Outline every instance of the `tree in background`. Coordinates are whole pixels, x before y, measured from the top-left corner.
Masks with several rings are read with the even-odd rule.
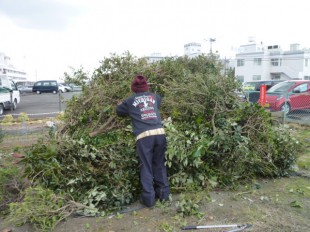
[[[76,70],[72,67],[71,66],[71,70],[72,74],[71,75],[66,72],[65,71],[63,80],[65,83],[69,83],[74,84],[80,86],[81,86],[85,85],[88,81],[89,80],[88,75],[84,72],[83,67],[80,67],[80,68]]]

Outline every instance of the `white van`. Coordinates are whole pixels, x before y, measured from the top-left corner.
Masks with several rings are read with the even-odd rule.
[[[0,115],[2,115],[4,110],[7,109],[11,109],[15,110],[16,109],[18,104],[20,101],[20,93],[17,87],[17,86],[12,79],[10,79],[7,75],[3,74],[0,74]]]

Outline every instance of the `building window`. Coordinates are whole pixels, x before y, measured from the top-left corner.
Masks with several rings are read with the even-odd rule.
[[[262,59],[260,58],[254,58],[254,65],[261,66],[262,62]]]
[[[305,67],[308,67],[308,60],[310,59],[305,59]]]
[[[237,62],[237,66],[244,66],[244,59],[238,59]]]
[[[272,76],[272,80],[280,80],[281,79],[281,75],[279,74],[275,74],[277,75]]]
[[[236,79],[242,82],[244,82],[244,76],[238,76],[237,74]]]
[[[274,66],[281,66],[281,59],[276,58],[272,58],[274,59],[271,59],[271,65]]]
[[[310,80],[310,76],[304,76],[304,80]]]
[[[261,75],[253,75],[252,79],[255,80],[261,80]]]

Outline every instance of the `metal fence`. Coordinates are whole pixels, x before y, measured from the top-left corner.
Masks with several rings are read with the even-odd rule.
[[[15,114],[14,117],[9,115],[2,117],[0,128],[0,147],[4,150],[15,149],[13,148],[20,147],[29,146],[38,142],[39,139],[49,135],[50,131],[55,129],[56,122],[54,117],[38,118],[30,120],[28,118],[20,119],[16,117],[20,116],[24,117],[23,113],[22,115]]]
[[[283,123],[291,122],[296,123],[310,125],[310,91],[304,91],[306,92],[296,93],[292,94],[292,93],[284,95],[278,96],[280,95],[270,95],[267,99],[266,106],[265,104],[266,109],[270,111],[274,115],[280,119]],[[246,99],[254,104],[259,102],[260,96],[260,91],[248,91],[246,94]]]
[[[7,149],[22,146],[30,145],[35,143],[43,136],[47,136],[50,130],[53,129],[56,124],[56,117],[61,112],[48,112],[50,113],[31,114],[23,115],[23,113],[19,114],[0,115],[0,136],[2,137],[2,141],[0,144],[1,148]],[[296,95],[289,95],[278,101],[283,102],[282,107],[280,103],[279,106],[270,104],[265,110],[269,110],[274,118],[281,123],[287,123],[289,122],[310,125],[310,92],[304,94],[303,98],[297,98]],[[259,101],[260,91],[252,91],[247,94],[247,99],[255,104]]]
[[[50,130],[55,129],[54,127],[59,121],[59,115],[66,107],[66,102],[74,96],[78,96],[82,93],[79,91],[73,91],[69,92],[56,94],[35,94],[29,93],[21,95],[21,100],[16,110],[8,110],[4,112],[4,115],[0,115],[0,151],[2,148],[7,149],[17,147],[22,147],[34,144],[42,137],[47,136]]]

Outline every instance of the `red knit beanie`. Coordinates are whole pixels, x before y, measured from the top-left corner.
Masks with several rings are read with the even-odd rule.
[[[136,93],[143,92],[147,92],[149,90],[149,86],[147,82],[147,79],[143,76],[139,75],[135,77],[132,82],[131,86],[131,90]]]

